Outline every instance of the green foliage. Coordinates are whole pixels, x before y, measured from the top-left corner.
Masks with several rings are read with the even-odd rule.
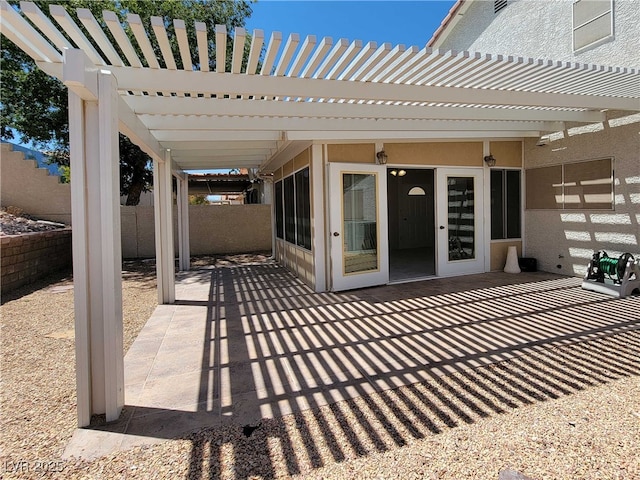
[[[210,203],[207,199],[206,195],[189,195],[189,204],[192,205],[207,205]]]
[[[53,150],[53,161],[68,167],[68,104],[66,87],[56,78],[50,77],[37,68],[33,60],[11,42],[2,37],[0,66],[0,134],[3,139],[14,139],[13,129],[17,131],[19,141],[30,142],[42,149]],[[232,46],[231,35],[235,28],[244,26],[245,21],[252,13],[249,0],[179,0],[148,1],[144,0],[86,0],[46,1],[34,1],[45,14],[49,14],[49,4],[61,4],[76,19],[76,8],[89,8],[126,64],[126,57],[118,48],[109,30],[104,24],[102,10],[114,11],[124,24],[129,11],[140,16],[147,30],[157,57],[162,65],[163,58],[150,26],[150,16],[161,16],[168,31],[172,49],[178,68],[183,68],[178,46],[175,40],[173,20],[180,19],[185,21],[191,47],[192,63],[199,69],[199,57],[197,49],[194,22],[204,22],[208,29],[210,69],[215,69],[214,25],[226,24],[229,37],[227,43],[227,67],[230,67]],[[127,204],[138,204],[140,193],[149,190],[152,180],[149,157],[120,134],[121,193],[128,195]],[[146,66],[146,61],[130,29],[124,27],[142,62]],[[19,2],[12,0],[10,4],[17,6]],[[245,48],[245,63],[249,49]],[[80,21],[75,22],[84,30]]]
[[[71,179],[71,175],[70,168],[69,166],[60,166],[59,168],[60,182],[63,183],[70,183]]]

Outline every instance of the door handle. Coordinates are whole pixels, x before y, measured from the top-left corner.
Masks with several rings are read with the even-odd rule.
[[[335,237],[337,237],[341,234],[338,232],[333,232],[333,236]]]
[[[440,227],[438,228],[442,230],[446,228],[443,226],[438,226]]]

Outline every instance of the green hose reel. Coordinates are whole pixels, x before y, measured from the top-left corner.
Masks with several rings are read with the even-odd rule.
[[[587,269],[582,285],[584,289],[610,294],[623,298],[636,292],[640,293],[640,261],[634,259],[633,255],[629,253],[624,253],[617,258],[609,257],[606,251],[602,250],[594,253]]]
[[[620,257],[616,258],[609,257],[606,251],[599,251],[594,254],[590,263],[586,278],[592,280],[604,282],[604,275],[607,275],[609,279],[617,283],[621,282],[624,276],[626,267],[629,260],[633,260],[635,258],[629,253],[623,253]]]

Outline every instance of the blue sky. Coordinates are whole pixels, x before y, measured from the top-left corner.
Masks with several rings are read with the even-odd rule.
[[[302,41],[309,34],[316,35],[318,43],[324,36],[331,36],[335,40],[345,38],[351,41],[357,39],[364,42],[375,41],[379,45],[387,41],[393,45],[402,44],[408,47],[414,45],[420,48],[424,47],[454,4],[455,0],[392,1],[351,0],[339,1],[305,0],[260,0],[252,5],[253,13],[247,22],[246,27],[250,33],[254,29],[261,29],[265,31],[266,43],[272,31],[282,31],[284,41],[292,33],[299,33]]]

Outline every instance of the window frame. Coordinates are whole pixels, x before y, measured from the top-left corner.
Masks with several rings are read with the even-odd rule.
[[[525,170],[525,177],[524,181],[525,187],[525,193],[527,190],[528,180],[531,170],[538,170],[548,168],[560,168],[560,173],[559,194],[563,200],[557,208],[529,207],[528,203],[526,194],[523,209],[525,210],[570,211],[615,211],[615,156],[606,156],[602,157],[571,161],[559,164],[555,163],[553,164],[534,167]],[[566,189],[575,187],[567,184],[565,172],[565,166],[569,165],[572,166],[594,162],[602,161],[607,160],[610,162],[610,184],[611,188],[610,193],[610,207],[578,207],[568,206],[565,197],[567,194]]]
[[[312,251],[313,237],[312,238],[311,195],[311,172],[310,165],[306,165],[280,178],[274,182],[274,209],[276,217],[276,238],[307,251]],[[308,190],[306,197],[306,203],[304,198],[299,198],[298,192],[299,186],[298,178],[306,169],[308,172],[308,180],[306,183]],[[307,225],[304,225],[303,219],[299,218],[299,207],[308,208],[308,220]],[[287,198],[288,184],[290,181],[291,199],[288,204]],[[291,210],[292,216],[288,223],[288,217],[287,215]],[[276,191],[280,189],[280,194]],[[306,231],[301,231],[301,229],[306,229]],[[299,224],[303,222],[302,226]]]
[[[523,238],[524,202],[524,181],[523,169],[519,168],[493,168],[490,170],[489,183],[490,214],[490,229],[489,236],[491,241],[516,240]],[[508,207],[507,202],[508,194],[508,179],[507,181],[508,172],[515,172],[519,174],[519,180],[517,183],[519,190],[518,215],[517,227],[519,234],[518,236],[509,236]],[[502,231],[500,236],[494,237],[494,227],[493,222],[494,206],[492,202],[492,176],[494,172],[501,172],[501,186],[502,190],[501,201],[501,221]]]
[[[276,232],[276,238],[284,239],[284,213],[283,190],[283,183],[281,178],[274,183],[274,211]]]
[[[571,15],[572,31],[572,53],[580,53],[599,46],[613,40],[615,36],[614,33],[614,0],[600,0],[609,2],[609,7],[607,11],[590,19],[589,20],[578,25],[575,24],[575,11],[576,5],[583,1],[588,1],[586,0],[574,0],[572,3]],[[603,17],[608,14],[610,14],[610,25],[609,34],[594,41],[588,44],[576,47],[576,31],[581,28],[598,19]]]

